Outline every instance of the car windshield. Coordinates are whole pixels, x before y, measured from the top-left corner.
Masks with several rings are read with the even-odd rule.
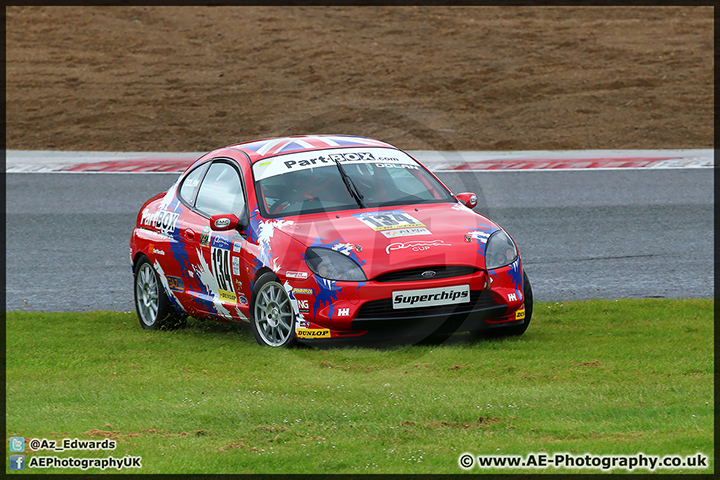
[[[395,149],[362,147],[306,152],[284,155],[257,162],[253,166],[256,190],[263,216],[273,218],[290,215],[360,208],[359,202],[355,199],[344,182],[336,161],[340,163],[362,198],[362,202],[367,208],[428,203],[455,202],[449,192],[431,175],[413,159],[403,152]]]

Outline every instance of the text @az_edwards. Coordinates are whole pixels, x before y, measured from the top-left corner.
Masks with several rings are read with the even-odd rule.
[[[68,450],[114,450],[117,445],[116,441],[107,438],[103,440],[86,440],[75,438],[65,438],[59,441],[53,440],[32,438],[28,443],[29,448],[33,451],[44,450],[50,450],[58,452],[62,452]]]
[[[686,456],[674,455],[659,456],[655,455],[647,455],[641,452],[634,455],[597,455],[589,454],[575,455],[568,453],[531,453],[525,456],[519,455],[474,455],[470,453],[464,453],[459,456],[458,463],[462,469],[469,470],[475,467],[482,469],[491,468],[509,469],[522,468],[534,468],[541,469],[546,468],[589,469],[606,471],[617,470],[623,470],[632,471],[638,469],[653,471],[663,469],[701,469],[708,468],[708,457],[701,453]]]

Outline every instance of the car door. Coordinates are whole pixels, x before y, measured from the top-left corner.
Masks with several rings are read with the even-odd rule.
[[[181,240],[193,260],[189,273],[194,288],[186,289],[196,309],[201,312],[227,320],[236,320],[248,321],[243,310],[247,310],[247,296],[243,293],[242,286],[248,284],[243,278],[239,255],[245,240],[237,230],[213,231],[210,227],[210,216],[220,214],[234,214],[240,217],[247,208],[241,173],[231,161],[223,159],[216,159],[188,174],[180,188],[180,195],[184,202],[191,207],[186,215],[181,218]]]

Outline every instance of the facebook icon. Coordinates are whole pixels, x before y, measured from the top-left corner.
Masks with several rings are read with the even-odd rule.
[[[11,455],[10,458],[10,470],[24,470],[25,464],[25,456],[23,455]]]

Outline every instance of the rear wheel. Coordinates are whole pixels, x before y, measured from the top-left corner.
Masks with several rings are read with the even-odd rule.
[[[255,337],[259,345],[277,347],[289,347],[297,343],[294,329],[295,321],[295,314],[292,307],[289,296],[283,285],[278,282],[276,276],[271,273],[265,273],[259,278],[254,287],[251,302],[251,325]]]
[[[170,302],[155,270],[147,258],[143,258],[136,266],[134,278],[134,293],[136,309],[142,328],[153,330],[178,328],[184,321],[185,315],[177,312]]]

